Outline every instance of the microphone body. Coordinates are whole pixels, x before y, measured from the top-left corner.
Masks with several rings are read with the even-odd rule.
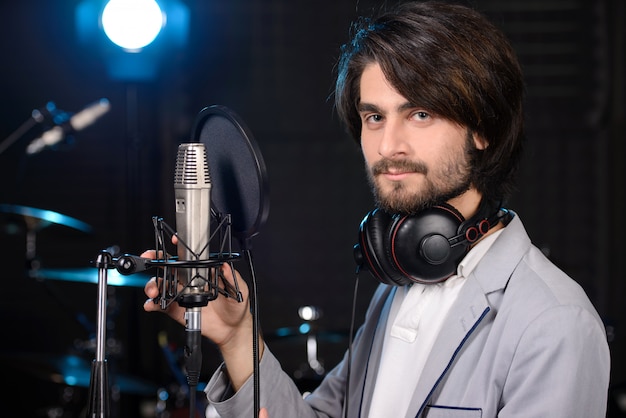
[[[179,260],[208,260],[209,256],[211,185],[205,147],[202,143],[179,144],[174,180],[175,198],[176,226],[178,240],[177,253]],[[193,292],[196,288],[203,289],[210,269],[206,267],[178,268],[176,274],[179,282],[190,287],[189,292]]]
[[[27,154],[31,155],[40,152],[46,147],[55,145],[61,141],[70,133],[79,131],[94,123],[98,119],[110,110],[110,102],[105,97],[96,102],[89,105],[69,118],[66,123],[53,127],[31,142],[26,149]]]
[[[210,232],[211,184],[205,146],[201,143],[188,143],[179,145],[174,179],[176,222],[177,238],[178,236],[177,252],[179,260],[208,260],[210,256],[209,247]],[[209,278],[210,270],[209,266],[176,268],[176,278],[185,288],[177,303],[187,309],[185,315],[187,343],[185,355],[187,359],[188,384],[196,386],[199,378],[201,361],[200,339],[201,321],[201,309],[206,303],[204,288]]]

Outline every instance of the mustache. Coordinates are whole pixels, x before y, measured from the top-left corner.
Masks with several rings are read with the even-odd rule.
[[[398,160],[382,159],[371,166],[371,172],[373,176],[378,175],[386,173],[392,170],[396,171],[401,171],[414,172],[426,175],[428,171],[427,165],[422,162],[418,161],[402,160]]]

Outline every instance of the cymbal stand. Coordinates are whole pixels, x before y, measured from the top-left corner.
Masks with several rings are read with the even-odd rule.
[[[91,371],[89,391],[89,402],[87,414],[87,418],[108,418],[110,413],[110,398],[107,363],[105,356],[106,332],[107,279],[107,269],[114,268],[113,257],[107,251],[102,251],[97,258],[95,263],[98,268],[98,295],[97,318],[97,334],[95,358],[91,366]]]
[[[313,322],[321,317],[321,310],[314,306],[303,306],[298,309],[298,314],[301,319],[305,321],[305,323],[301,325],[300,329],[306,331],[307,337],[306,342],[307,366],[318,376],[325,374],[325,370],[318,358],[318,344],[316,332],[316,328],[313,323]]]
[[[38,270],[41,266],[37,253],[37,235],[41,230],[50,225],[50,222],[42,219],[38,219],[33,216],[24,216],[24,219],[26,227],[25,236],[26,234],[26,248],[25,252],[26,262],[26,266],[31,277],[37,277]]]

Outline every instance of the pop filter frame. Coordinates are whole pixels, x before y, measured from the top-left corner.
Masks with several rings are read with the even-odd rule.
[[[239,239],[251,273],[250,302],[253,319],[253,368],[254,418],[258,417],[260,409],[259,344],[259,323],[255,271],[249,247],[251,238],[257,234],[269,215],[269,188],[266,167],[259,148],[251,133],[236,113],[223,105],[212,105],[201,110],[197,116],[192,129],[191,142],[200,142],[205,145],[211,185],[211,211],[217,213],[220,222],[223,215],[229,215],[231,233]]]
[[[223,105],[212,105],[201,110],[197,116],[192,129],[191,142],[203,142],[207,151],[207,157],[212,187],[211,192],[211,208],[219,214],[231,214],[232,233],[238,238],[243,246],[247,246],[250,239],[257,234],[269,215],[269,186],[266,167],[259,148],[250,131],[236,113]]]
[[[254,418],[258,417],[260,408],[259,377],[259,326],[256,281],[254,267],[248,246],[251,238],[257,234],[269,215],[269,200],[267,171],[259,149],[251,133],[238,116],[225,106],[213,105],[200,110],[192,127],[191,142],[205,144],[211,187],[211,207],[209,216],[216,217],[220,228],[227,228],[230,233],[240,239],[251,275],[250,302],[253,319]],[[115,267],[121,274],[128,275],[155,266],[185,268],[196,268],[202,266],[216,266],[225,262],[230,263],[240,255],[232,252],[229,245],[227,253],[212,253],[208,260],[187,260],[179,261],[168,256],[164,246],[164,233],[173,234],[177,233],[159,217],[153,217],[157,254],[162,253],[166,258],[153,260],[125,254],[116,260],[105,250],[97,258],[99,293],[98,320],[98,354],[101,358],[94,362],[100,369],[93,368],[90,386],[90,407],[108,409],[108,391],[101,386],[106,386],[107,372],[103,346],[104,334],[102,324],[106,323],[106,313],[103,308],[106,298],[107,269]],[[216,273],[210,294],[194,294],[189,306],[198,307],[217,297],[218,292],[242,302],[235,275],[234,286],[220,292]],[[169,288],[178,289],[165,270],[162,293],[165,299],[159,298],[163,309],[174,300],[178,300],[179,293]],[[197,354],[202,352],[196,349],[188,356],[194,355],[191,361],[195,369],[201,361]],[[190,413],[194,416],[195,400],[195,389],[190,394]],[[227,290],[235,291],[231,295]],[[104,395],[107,399],[99,399]]]

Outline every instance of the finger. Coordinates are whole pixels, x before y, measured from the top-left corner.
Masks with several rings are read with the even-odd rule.
[[[154,250],[146,250],[148,251],[145,251],[139,256],[143,258],[155,259],[156,257],[156,251]]]
[[[144,291],[148,299],[144,303],[143,307],[146,312],[151,312],[161,310],[160,304],[155,303],[156,298],[160,295],[160,291],[158,286],[157,277],[152,277],[146,284],[144,287]]]
[[[161,309],[160,305],[159,304],[154,302],[154,299],[150,298],[148,298],[144,303],[143,307],[145,312],[149,312],[160,311]]]
[[[144,287],[144,292],[148,298],[153,299],[159,296],[159,292],[160,293],[156,277],[152,277],[146,284]]]
[[[159,251],[157,255],[157,250],[146,250],[139,256],[142,258],[152,259],[163,258],[165,253],[163,251]]]
[[[259,418],[269,418],[269,416],[268,412],[266,408],[261,408],[259,414]]]
[[[219,273],[222,280],[222,284],[224,292],[230,297],[238,301],[242,301],[247,295],[246,291],[246,287],[241,285],[242,283],[241,277],[238,271],[234,269],[231,264],[227,263],[223,263],[219,269]]]
[[[236,271],[235,271],[229,263],[226,262],[221,265],[220,270],[221,275],[222,273],[222,277],[232,284],[235,280],[235,275],[239,276],[238,275]],[[239,277],[236,278],[239,279]]]

